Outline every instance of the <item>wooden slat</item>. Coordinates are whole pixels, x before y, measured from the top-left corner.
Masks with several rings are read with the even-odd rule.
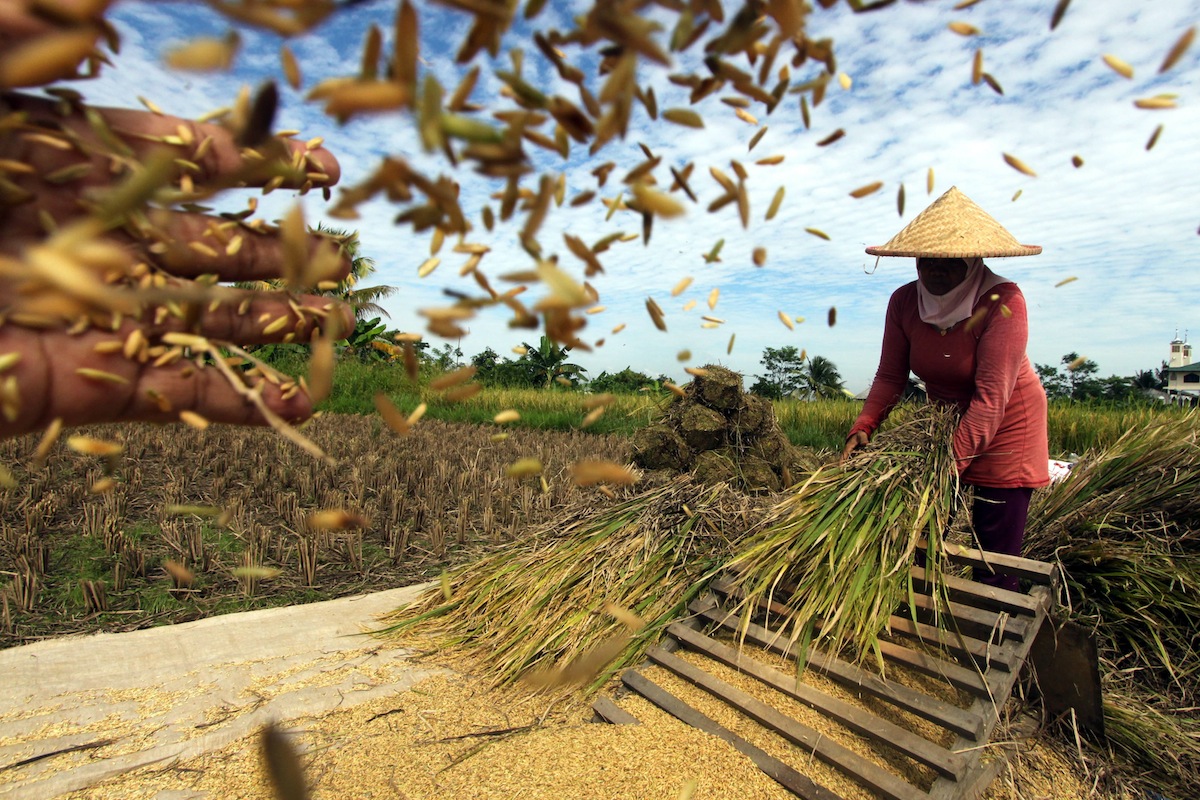
[[[1000,713],[1008,700],[1019,675],[1018,671],[1005,675],[993,685],[994,698],[978,698],[970,709],[983,718],[983,736],[989,739],[998,722]],[[941,778],[935,780],[928,793],[930,800],[960,800],[966,787],[970,788],[973,778],[969,775],[961,784]],[[1028,596],[1036,608],[1032,623],[1035,627],[1041,624],[1052,603],[1050,588],[1045,586],[1034,586]],[[1016,662],[1024,664],[1037,637],[1031,636],[1020,642],[1007,642],[1002,646],[1010,649]],[[964,751],[973,747],[972,742],[961,736],[956,736],[949,749],[956,751]],[[987,764],[981,764],[978,786],[986,786],[994,775],[986,772]]]
[[[986,697],[991,694],[986,677],[974,670],[886,640],[879,640],[878,646],[885,660],[908,667],[931,677],[940,678],[955,687],[979,697]]]
[[[834,720],[860,736],[891,748],[945,776],[957,779],[964,773],[967,763],[965,759],[902,727],[849,703],[829,696],[768,665],[743,655],[737,650],[685,626],[673,624],[666,631],[685,645],[731,668],[751,676],[763,683]]]
[[[922,623],[913,623],[911,618],[895,615],[890,618],[890,626],[893,632],[917,639],[931,646],[941,648],[959,660],[977,665],[981,669],[998,669],[1004,672],[1011,672],[1014,665],[1002,652],[999,646],[951,631]]]
[[[739,710],[743,714],[834,767],[864,786],[890,800],[927,800],[925,793],[883,768],[765,704],[750,695],[659,648],[650,648],[647,654],[650,660]]]
[[[943,576],[943,582],[951,599],[981,608],[1002,611],[1015,615],[1033,616],[1038,610],[1039,602],[1030,595],[1014,592],[964,579],[951,576]],[[918,588],[927,590],[926,573],[924,568],[914,566],[909,569]]]
[[[944,609],[937,610],[937,605],[928,594],[914,594],[913,605],[917,611],[917,620],[931,624],[938,624],[935,619],[949,615],[951,620],[940,626],[953,631],[956,626],[963,634],[987,641],[999,641],[998,637],[1021,640],[1030,635],[1029,620],[1024,617],[1013,616],[1004,612],[996,612],[961,603],[949,602]],[[896,612],[901,616],[907,616],[907,606]]]
[[[724,740],[753,761],[762,771],[789,791],[805,800],[843,800],[840,796],[822,786],[728,730],[682,701],[636,671],[631,669],[622,674],[622,682],[650,702],[689,725]]]
[[[983,720],[981,716],[867,672],[835,657],[828,656],[815,649],[809,653],[808,666],[834,680],[852,691],[864,692],[921,718],[948,729],[977,743],[983,735]],[[783,655],[789,655],[786,638],[775,632],[756,624],[752,624],[745,629],[745,640],[755,645]],[[722,610],[710,608],[698,613],[703,617],[741,636],[738,616]]]
[[[593,712],[603,721],[613,724],[640,724],[639,720],[629,712],[623,709],[607,696],[601,696],[592,703]]]
[[[1016,556],[969,548],[953,543],[944,543],[943,552],[946,559],[952,563],[980,568],[986,571],[989,567],[997,572],[1020,577],[1038,585],[1055,585],[1058,579],[1058,569],[1056,565],[1049,563]],[[927,544],[922,540],[917,543],[918,550],[923,550]]]

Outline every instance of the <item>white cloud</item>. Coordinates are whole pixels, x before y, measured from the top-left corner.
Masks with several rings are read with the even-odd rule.
[[[1194,48],[1169,74],[1157,76],[1158,64],[1180,33],[1200,20],[1200,0],[1143,6],[1118,3],[1075,4],[1053,33],[1046,2],[1006,0],[955,11],[947,3],[906,3],[869,15],[853,15],[842,5],[812,14],[809,32],[836,40],[839,69],[854,78],[850,92],[832,83],[807,132],[792,94],[769,117],[759,105],[750,109],[769,130],[752,154],[745,149],[754,129],[713,96],[698,106],[708,123],[701,132],[650,120],[639,105],[626,142],[614,141],[593,156],[575,143],[568,162],[530,145],[540,168],[568,173],[568,198],[596,185],[589,171],[608,159],[620,164],[599,194],[613,198],[625,171],[642,159],[639,140],[663,157],[658,181],[670,184],[666,166],[697,162],[690,182],[701,202],[682,221],[658,221],[650,243],[617,243],[600,257],[608,272],[594,281],[608,310],[590,319],[585,340],[608,339],[604,347],[576,358],[593,373],[626,367],[683,377],[674,354],[687,347],[696,363],[720,361],[753,376],[763,347],[793,344],[834,360],[852,390],[864,389],[875,369],[887,297],[914,274],[911,261],[867,257],[862,248],[885,241],[950,185],[956,185],[1022,240],[1046,248],[1038,258],[995,260],[993,268],[1021,283],[1030,308],[1030,358],[1054,364],[1064,352],[1077,349],[1099,363],[1101,373],[1129,374],[1160,362],[1176,329],[1192,325],[1200,286],[1195,253],[1200,215],[1194,200],[1200,155],[1193,143],[1200,124],[1200,47]],[[105,77],[81,88],[99,102],[132,106],[142,94],[174,113],[193,115],[227,103],[239,86],[278,76],[278,36],[246,33],[241,66],[231,76],[181,76],[162,70],[159,58],[165,43],[222,29],[222,23],[203,7],[130,3],[116,7],[125,48]],[[363,206],[359,228],[366,253],[378,262],[377,280],[402,289],[387,305],[396,327],[420,329],[415,309],[445,303],[443,288],[477,292],[474,282],[456,276],[463,259],[444,250],[440,270],[419,281],[416,268],[428,255],[428,238],[391,224],[399,208],[379,202]],[[427,174],[452,173],[441,157],[422,154],[409,117],[391,116],[338,126],[287,89],[278,124],[325,137],[343,165],[343,186],[357,183],[387,154],[403,156]],[[293,41],[309,87],[323,77],[356,73],[363,31],[374,21],[391,41],[394,4],[364,4],[341,13],[312,35]],[[470,238],[493,246],[482,267],[500,289],[499,273],[527,268],[529,259],[516,242],[522,216],[485,232],[477,208],[498,186],[462,168],[453,174],[477,229]],[[619,212],[606,224],[599,200],[582,209],[556,209],[544,226],[540,241],[577,275],[582,267],[561,243],[564,230],[592,243],[612,230],[640,231],[640,218]],[[453,63],[468,16],[421,4],[423,58],[449,92],[469,66]],[[747,166],[753,224],[743,231],[734,205],[710,215],[702,209],[721,193],[706,171],[712,164],[731,174],[731,158]],[[491,347],[503,353],[535,332],[508,330],[506,315],[497,311],[472,320],[467,354]],[[578,93],[556,75],[528,39],[506,39],[524,48],[526,77],[578,103]],[[687,104],[688,90],[669,84],[664,70],[641,67],[638,78],[655,89],[660,109]],[[1003,98],[969,80],[974,49],[983,48],[985,69],[1004,87]],[[1178,110],[1135,110],[1134,99],[1162,92],[1179,94]],[[722,291],[714,314],[727,321],[719,330],[703,330],[699,318],[712,287]],[[551,2],[536,23],[561,25],[590,6],[578,1],[568,11]],[[650,295],[667,311],[668,333],[656,332],[643,308]],[[485,67],[474,96],[494,104],[501,86]],[[1136,78],[1127,82],[1099,60],[1109,52],[1133,64]],[[1021,175],[1003,162],[1002,153],[1017,155],[1038,171],[1037,179]],[[771,223],[762,216],[780,184],[788,189],[783,208]],[[983,35],[968,40],[946,29],[953,19],[972,23]],[[674,72],[705,71],[697,51],[680,56]],[[858,201],[850,190],[879,179],[885,188]],[[722,264],[705,264],[701,256],[723,237]],[[808,319],[790,332],[776,318],[779,310]],[[749,258],[754,246],[769,248],[767,266],[755,269]],[[683,297],[671,298],[668,291],[685,275],[695,280]],[[276,192],[263,205],[277,214],[292,198]],[[752,161],[770,153],[787,156],[779,166],[759,167]],[[824,149],[814,143],[839,127],[847,136]],[[903,218],[897,214],[896,191],[903,183],[907,199]],[[511,67],[504,51],[495,60],[482,55],[474,62]],[[1144,145],[1159,123],[1164,131],[1152,152]],[[937,176],[932,198],[924,190],[928,168]],[[808,64],[792,73],[795,82],[816,74]],[[836,328],[824,323],[830,306],[839,308]],[[833,238],[826,242],[803,231],[817,226]],[[309,218],[319,218],[320,203],[307,199]],[[738,336],[732,356],[724,351],[733,332]],[[691,313],[680,309],[689,298],[699,301]],[[576,61],[594,70],[594,56]],[[1079,280],[1055,289],[1069,275]]]

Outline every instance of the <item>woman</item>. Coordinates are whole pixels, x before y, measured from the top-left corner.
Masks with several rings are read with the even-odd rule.
[[[1041,247],[1023,245],[956,188],[951,188],[884,246],[866,248],[872,255],[916,257],[918,279],[893,292],[887,311],[880,364],[863,409],[848,434],[842,459],[867,442],[902,396],[910,370],[923,380],[930,400],[956,404],[962,413],[952,441],[960,479],[974,488],[973,523],[981,548],[988,551],[1020,555],[1032,489],[1048,485],[1047,397],[1026,354],[1027,322],[1024,298],[1016,284],[992,272],[983,262],[984,257],[1037,255]],[[976,570],[976,581],[1016,591],[1018,578]]]

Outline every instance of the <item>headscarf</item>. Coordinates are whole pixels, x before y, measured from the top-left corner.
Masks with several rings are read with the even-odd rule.
[[[994,273],[984,264],[982,258],[975,257],[967,260],[968,268],[964,280],[952,290],[940,296],[930,293],[918,279],[917,283],[919,317],[925,322],[934,325],[941,330],[949,329],[959,322],[970,317],[978,300],[993,287],[1010,281]]]

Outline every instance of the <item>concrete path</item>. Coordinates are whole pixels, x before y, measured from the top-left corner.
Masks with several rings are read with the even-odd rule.
[[[0,798],[53,798],[148,764],[169,762],[216,750],[272,721],[290,720],[400,692],[437,671],[416,666],[409,651],[387,646],[361,633],[378,625],[375,618],[412,600],[425,586],[421,585],[319,603],[220,616],[183,624],[128,632],[56,639],[0,651]]]

